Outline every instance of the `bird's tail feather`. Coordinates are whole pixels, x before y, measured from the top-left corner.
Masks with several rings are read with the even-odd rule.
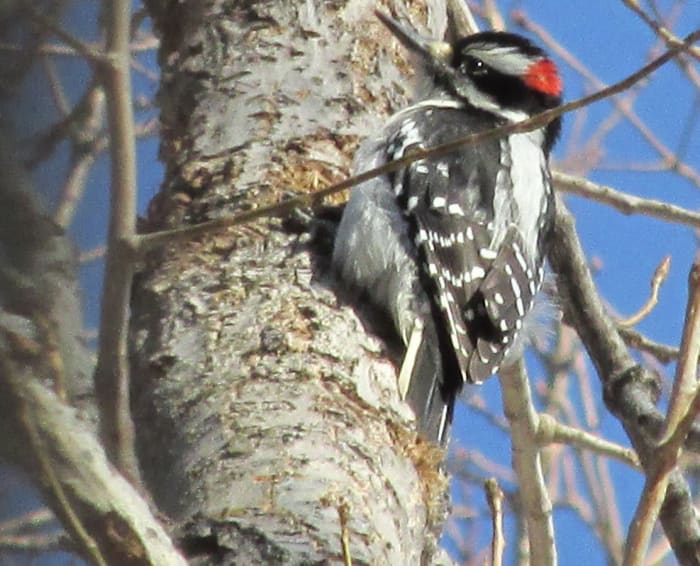
[[[433,320],[428,318],[424,320],[417,320],[411,333],[399,376],[399,387],[402,398],[406,400],[415,412],[419,431],[429,440],[445,445],[449,438],[455,399],[459,387],[452,386],[449,373],[454,365],[446,360],[440,346],[440,341]]]

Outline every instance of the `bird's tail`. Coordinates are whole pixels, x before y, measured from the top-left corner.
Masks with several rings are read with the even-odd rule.
[[[441,342],[434,322],[430,316],[415,321],[408,343],[399,376],[399,387],[402,398],[409,403],[416,415],[419,432],[431,441],[446,445],[449,438],[455,399],[462,382],[456,368],[456,361],[452,361],[441,348]]]

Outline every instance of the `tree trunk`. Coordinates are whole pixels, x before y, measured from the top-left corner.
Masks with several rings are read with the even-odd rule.
[[[279,221],[269,219],[238,230],[221,231],[152,256],[135,283],[132,317],[133,402],[139,455],[144,476],[160,509],[175,521],[183,549],[193,564],[263,564],[336,563],[351,558],[354,564],[425,564],[446,561],[437,544],[446,509],[446,481],[439,468],[442,451],[416,439],[412,413],[398,397],[395,366],[388,361],[382,342],[366,334],[353,310],[338,303],[326,255],[314,251],[308,238],[287,233]],[[198,222],[280,200],[289,192],[310,190],[348,175],[350,159],[359,140],[377,130],[385,115],[405,103],[400,51],[366,2],[171,2],[152,0],[147,3],[161,38],[162,83],[159,96],[166,179],[147,219],[152,227]],[[430,14],[430,20],[445,23],[445,13]],[[415,14],[416,22],[426,22],[426,15]]]

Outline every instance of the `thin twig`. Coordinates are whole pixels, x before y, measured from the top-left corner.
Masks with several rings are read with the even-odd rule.
[[[55,104],[59,114],[62,120],[66,118],[70,113],[70,105],[57,72],[53,61],[46,57],[41,57],[41,62],[47,77],[47,81]]]
[[[647,15],[641,8],[636,0],[622,0],[624,5],[630,9],[642,19],[654,32],[658,37],[662,38],[669,47],[677,45],[680,40],[665,27]],[[686,50],[690,55],[700,62],[700,50],[689,46]]]
[[[0,536],[12,534],[24,533],[32,530],[43,529],[52,523],[55,523],[56,518],[52,511],[47,507],[43,507],[20,515],[7,518],[0,522]]]
[[[85,53],[66,44],[60,43],[44,43],[36,47],[35,52],[39,55],[46,56],[85,57]],[[143,39],[131,43],[130,49],[132,53],[138,53],[157,50],[159,43],[158,39],[152,36],[147,36]],[[15,53],[22,53],[26,51],[26,47],[18,44],[0,42],[0,52]],[[82,42],[80,43],[91,52],[97,54],[103,47],[100,43]],[[96,60],[99,62],[102,57],[98,55]],[[76,37],[76,41],[79,41]]]
[[[302,194],[284,201],[249,211],[195,225],[138,236],[124,242],[136,253],[142,255],[158,247],[208,234],[213,231],[248,223],[261,218],[279,216],[287,213],[295,208],[315,204],[325,198],[378,176],[399,170],[416,161],[430,157],[439,157],[453,152],[462,147],[479,143],[514,133],[523,133],[542,127],[563,114],[601,100],[628,89],[664,64],[676,55],[682,47],[674,47],[623,80],[593,94],[544,112],[523,121],[468,135],[432,148],[417,148],[404,157],[367,171],[318,191]],[[692,43],[700,39],[700,29],[685,37],[684,45]]]
[[[484,5],[484,18],[488,21],[489,27],[495,31],[505,31],[506,29],[505,20],[495,1],[496,0],[485,0]]]
[[[637,313],[627,318],[619,320],[617,323],[619,327],[630,327],[634,326],[644,319],[654,308],[658,302],[658,296],[661,285],[665,282],[670,270],[671,256],[666,256],[658,265],[651,280],[651,288],[650,297]]]
[[[106,250],[105,246],[98,246],[89,250],[81,251],[78,258],[79,263],[83,264],[95,261],[104,258]]]
[[[626,328],[618,328],[618,331],[627,345],[638,350],[646,352],[652,355],[663,364],[667,364],[677,359],[679,354],[679,349],[671,346],[655,342],[638,332],[632,329]]]
[[[660,141],[626,102],[615,97],[610,97],[610,103],[617,108],[638,131],[642,136],[659,154],[663,160],[667,170],[672,170],[691,181],[697,186],[700,186],[700,175],[696,170],[679,160],[677,155]],[[562,47],[541,27],[530,21],[522,11],[513,12],[513,18],[516,22],[535,34],[555,52],[572,66],[578,72],[592,84],[594,89],[606,89],[606,84],[598,78],[594,74]]]
[[[643,92],[644,83],[639,83],[635,89],[630,89],[630,91],[623,96],[617,97],[614,102],[615,109],[606,120],[602,121],[595,132],[589,137],[585,144],[584,154],[602,155],[601,149],[603,146],[605,136],[612,131],[615,126],[625,117],[625,111],[635,117],[633,108],[636,98]],[[650,48],[647,60],[650,60],[657,56],[663,50],[664,42],[660,37]],[[679,56],[676,61],[681,59]]]
[[[491,512],[492,522],[491,564],[491,566],[501,566],[503,562],[503,557],[505,546],[505,538],[503,528],[503,511],[502,507],[504,496],[503,492],[499,486],[496,477],[491,477],[484,484],[488,504]]]
[[[105,62],[105,55],[100,51],[85,43],[65,30],[60,26],[51,18],[45,15],[30,2],[28,2],[23,6],[29,17],[60,40],[73,49],[89,62],[96,63]]]
[[[16,553],[21,552],[29,552],[33,554],[53,552],[76,552],[75,546],[68,537],[61,531],[53,533],[40,533],[24,534],[0,535],[0,551]]]
[[[700,358],[700,253],[698,253],[689,275],[689,297],[685,320],[683,338],[681,344],[680,353],[674,385],[669,403],[669,409],[662,436],[659,442],[662,445],[677,443],[679,434],[685,436],[680,424],[689,419],[691,423],[696,414],[689,414],[691,406],[697,400],[698,392],[698,362]]]
[[[599,421],[598,408],[594,401],[590,385],[590,377],[580,349],[577,345],[570,365],[561,366],[553,380],[551,388],[547,388],[548,410],[556,411],[567,424],[556,421],[548,414],[539,413],[538,438],[539,442],[552,441],[569,446],[573,450],[549,449],[546,461],[550,464],[547,473],[550,497],[555,501],[561,500],[556,495],[562,483],[565,487],[568,501],[598,536],[614,563],[621,558],[622,538],[622,525],[616,506],[610,504],[616,496],[606,464],[606,454],[616,458],[622,456],[628,465],[632,462],[626,458],[634,459],[633,451],[610,443],[588,432],[584,432],[578,417],[579,406],[575,406],[571,399],[571,376],[576,375],[587,425],[594,428]],[[573,332],[565,331],[560,334],[566,348],[567,339]],[[557,477],[560,468],[565,481]],[[589,497],[579,494],[586,489]],[[579,470],[576,470],[574,458],[578,463]],[[582,475],[584,485],[580,484]]]
[[[72,221],[86,187],[88,176],[97,158],[96,151],[92,150],[74,156],[64,182],[60,201],[54,213],[54,219],[57,225],[66,228],[70,225]]]
[[[639,469],[640,465],[638,457],[632,449],[624,447],[596,436],[578,428],[565,425],[556,421],[552,416],[546,413],[540,413],[537,434],[537,438],[540,445],[559,443],[586,449],[601,455],[615,459],[632,467]]]
[[[666,202],[650,199],[645,199],[619,191],[608,186],[597,184],[580,177],[573,176],[558,172],[553,172],[553,179],[557,188],[562,191],[584,197],[613,207],[625,215],[642,214],[669,222],[682,224],[695,228],[700,228],[700,214]]]
[[[673,564],[673,550],[667,538],[663,536],[657,536],[651,544],[646,557],[645,558],[645,564],[652,565]]]

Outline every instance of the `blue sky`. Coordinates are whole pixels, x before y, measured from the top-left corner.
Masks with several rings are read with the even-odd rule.
[[[697,238],[689,228],[639,216],[625,216],[611,208],[571,195],[566,200],[575,216],[581,240],[588,257],[597,259],[602,267],[595,278],[601,294],[614,310],[626,315],[637,311],[649,296],[649,281],[659,261],[666,255],[672,255],[672,270],[660,293],[660,305],[636,328],[654,340],[675,345],[679,344],[687,295],[687,274],[697,248]],[[513,2],[511,6],[525,11],[530,19],[542,27],[601,80],[608,84],[621,80],[647,62],[654,36],[646,25],[619,2],[572,3],[551,0],[538,2]],[[663,200],[696,210],[700,202],[699,187],[676,174],[654,171],[624,171],[625,165],[658,163],[659,155],[633,126],[624,120],[606,138],[599,150],[603,152],[602,167],[587,175],[589,179],[641,197]],[[668,64],[654,74],[637,98],[633,109],[663,145],[674,151],[685,145],[683,160],[696,170],[700,168],[700,139],[698,91],[693,89],[676,65]],[[558,553],[562,564],[605,563],[596,539],[572,510],[555,512]],[[464,408],[458,415],[455,430],[458,446],[475,446],[495,462],[510,466],[509,441],[486,420]],[[600,122],[610,116],[610,102],[600,102],[587,109],[583,126],[571,115],[566,117],[562,139],[554,153],[554,165],[572,160],[577,146],[571,139],[575,129],[583,139],[595,132]],[[610,463],[625,530],[633,513],[642,485],[642,476],[617,463]],[[593,88],[560,57],[554,55],[564,78],[566,99],[572,100],[590,93]],[[700,3],[688,2],[673,32],[682,37],[700,25]],[[607,438],[628,445],[628,441],[616,420],[601,409],[601,431]],[[479,391],[493,411],[500,414],[500,395],[498,381],[492,380]],[[481,525],[481,545],[489,539],[488,523],[484,521]],[[530,375],[537,378],[539,367],[529,358]],[[594,379],[594,394],[598,403],[601,398],[598,382]],[[461,485],[453,486],[454,500],[460,500]],[[673,3],[660,2],[660,11],[665,14]],[[476,501],[484,496],[473,491],[468,494]],[[571,390],[573,402],[578,402],[578,392]],[[687,129],[687,137],[683,142],[681,132]],[[513,561],[512,544],[507,555]]]
[[[661,292],[659,305],[637,328],[655,340],[673,345],[679,342],[685,306],[687,273],[697,248],[697,239],[691,229],[648,218],[623,215],[606,206],[575,197],[568,197],[587,256],[599,259],[601,267],[595,278],[601,293],[612,308],[626,315],[636,311],[648,297],[650,277],[659,261],[666,255],[672,255],[672,270]],[[654,35],[640,19],[617,1],[565,2],[558,0],[499,2],[505,16],[513,9],[520,9],[603,81],[609,84],[618,81],[647,62]],[[603,167],[587,175],[590,179],[639,196],[664,200],[695,210],[700,203],[700,188],[677,174],[654,171],[624,171],[628,164],[654,164],[660,158],[634,127],[623,119],[598,149],[604,153]],[[685,145],[684,162],[700,171],[700,98],[676,64],[670,63],[655,73],[636,100],[634,109],[644,123],[671,151]],[[104,244],[107,221],[108,162],[105,155],[96,163],[70,232],[82,251]],[[475,446],[502,465],[510,466],[509,440],[487,423],[486,419],[462,408],[457,417],[455,430],[456,446]],[[580,563],[584,555],[590,564],[601,563],[603,555],[593,549],[599,545],[571,511],[556,513],[558,545],[562,564]],[[30,131],[40,129],[56,114],[40,68],[28,76],[25,87],[32,96],[18,96],[16,102]],[[139,143],[139,205],[142,212],[158,189],[163,170],[157,159],[157,140],[151,139]],[[98,261],[83,265],[81,274],[85,292],[86,328],[97,328],[102,263]],[[60,179],[70,155],[63,146],[52,160],[36,172],[36,183],[50,208],[56,204],[58,196],[55,180]],[[623,523],[625,530],[641,487],[641,477],[617,464],[610,464],[622,505]],[[57,67],[69,99],[74,102],[80,97],[89,73],[84,63],[70,58],[58,58]],[[80,1],[66,14],[66,24],[81,36],[95,37],[95,28],[86,26],[97,20],[97,2]],[[592,87],[560,57],[554,55],[564,79],[566,99],[571,100],[592,92]],[[687,1],[673,32],[681,37],[700,25],[700,1]],[[554,164],[568,162],[577,154],[571,138],[576,118],[567,115],[563,136],[554,154]],[[611,104],[603,101],[587,109],[580,136],[585,140],[610,113]],[[495,378],[478,390],[495,413],[500,411],[498,383]],[[158,83],[141,74],[134,74],[135,93],[150,98],[155,95]],[[614,418],[604,415],[602,429],[605,435],[625,444],[626,440]],[[156,69],[155,53],[140,56],[140,61],[149,69]],[[657,3],[661,13],[667,13],[674,3],[667,0]],[[480,528],[479,543],[487,541],[488,530],[485,521]],[[483,496],[474,490],[469,494],[482,505]],[[141,119],[154,116],[153,110],[139,113]],[[506,20],[512,31],[523,32]],[[680,134],[688,128],[687,138]],[[595,390],[597,401],[601,391]]]

